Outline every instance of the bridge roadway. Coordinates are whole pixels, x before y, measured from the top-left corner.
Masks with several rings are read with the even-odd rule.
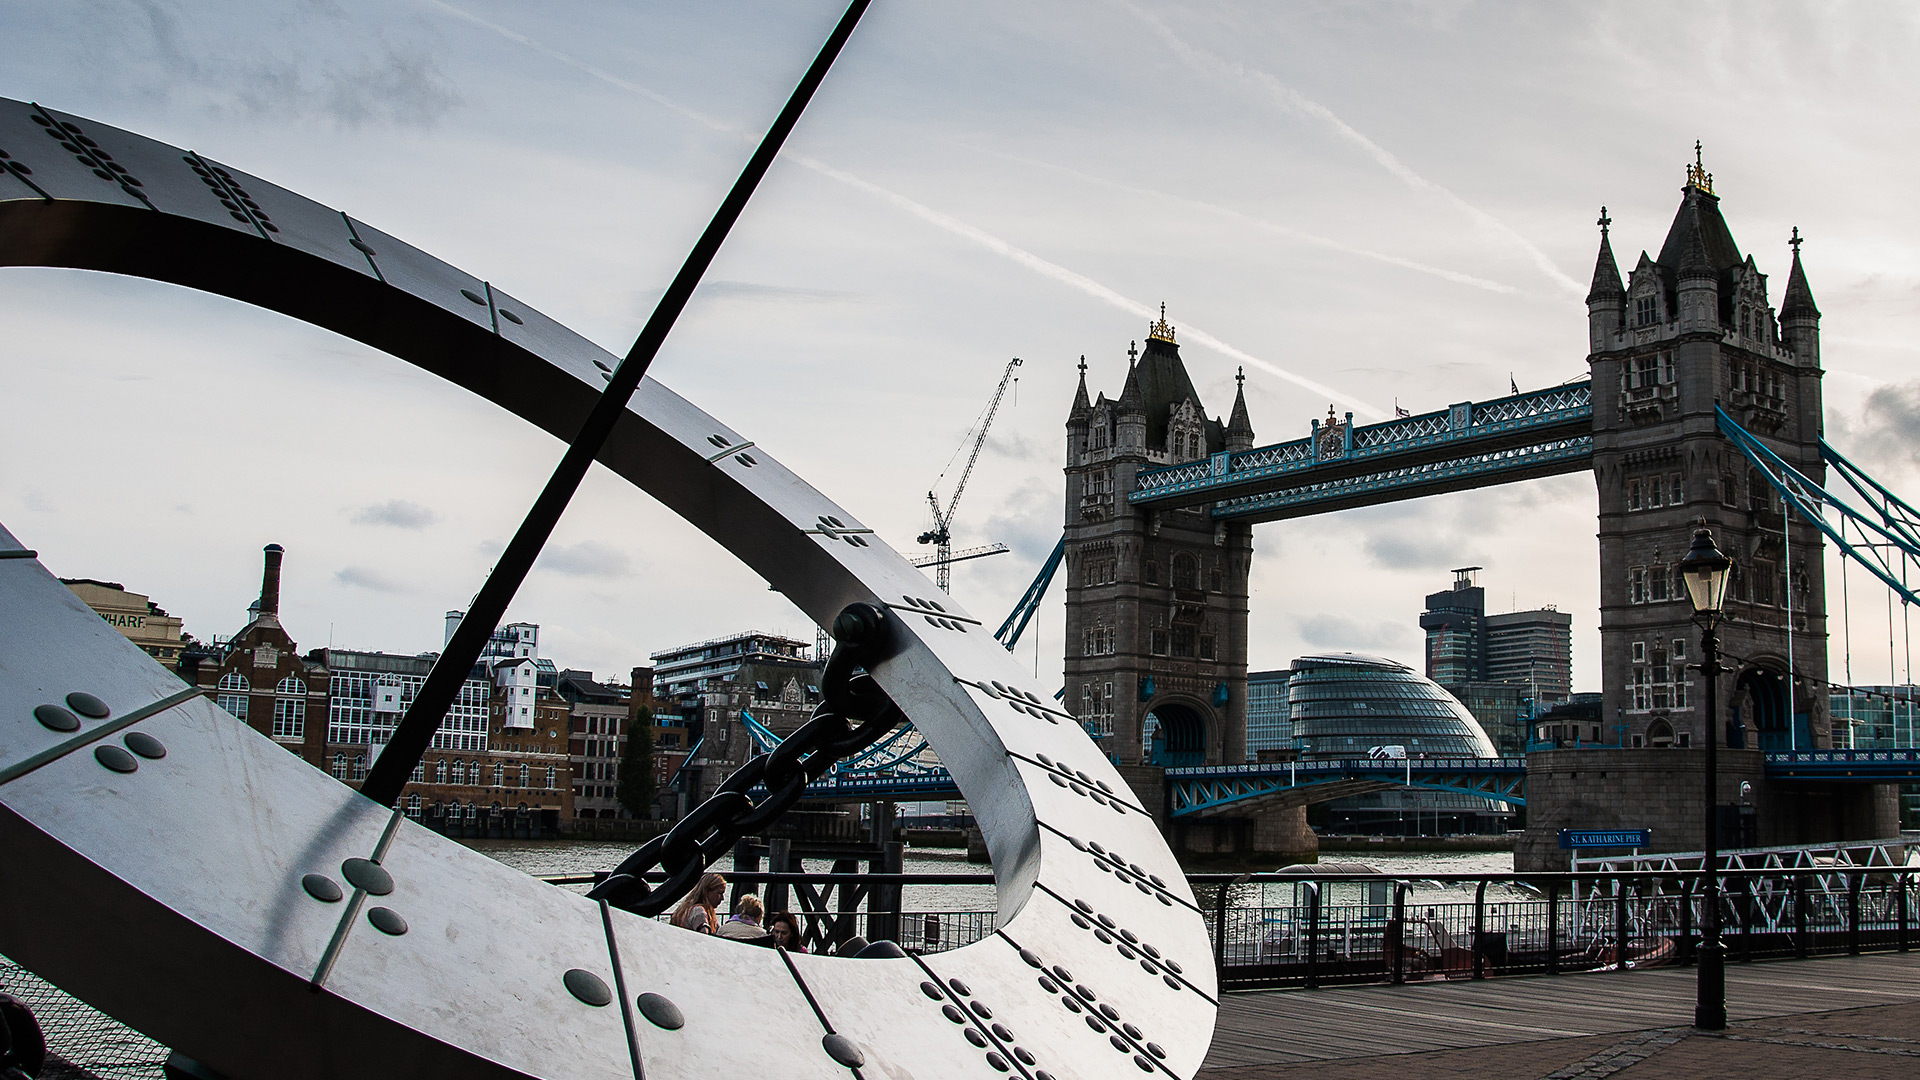
[[[1591,469],[1593,414],[1591,384],[1585,380],[1480,403],[1462,402],[1441,410],[1360,427],[1347,422],[1324,428],[1318,420],[1307,438],[1234,452],[1215,453],[1207,459],[1140,472],[1129,503],[1156,509],[1210,505],[1212,517],[1257,523]]]
[[[1344,759],[1167,769],[1166,782],[1171,817],[1235,816],[1272,807],[1292,807],[1398,787],[1474,796],[1524,806],[1526,759],[1512,758]],[[1770,752],[1765,755],[1765,773],[1770,779],[1872,783],[1920,783],[1920,748]],[[962,797],[950,776],[942,769],[911,775],[832,773],[806,788],[807,800],[832,802],[929,801]],[[1072,787],[1078,780],[1063,776],[1061,782]]]

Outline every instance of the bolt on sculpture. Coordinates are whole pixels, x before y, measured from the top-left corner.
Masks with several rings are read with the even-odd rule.
[[[848,679],[838,715],[891,724],[896,703],[946,763],[977,817],[996,868],[999,928],[979,943],[935,955],[837,958],[740,947],[631,914],[662,893],[632,874],[597,901],[545,885],[412,823],[387,807],[398,786],[359,794],[299,760],[198,696],[91,612],[0,527],[0,952],[93,1005],[235,1080],[391,1075],[485,1077],[737,1077],[776,1068],[789,1077],[1111,1077],[1121,1070],[1190,1078],[1210,1044],[1218,990],[1204,919],[1150,816],[1070,716],[1053,708],[975,620],[854,519],[749,440],[642,374],[677,310],[665,300],[624,362],[495,287],[358,220],[199,154],[36,105],[0,98],[0,265],[79,267],[172,282],[275,310],[375,346],[480,395],[570,443],[575,468],[597,459],[704,530],[819,622],[843,613],[869,627],[842,635],[871,681]],[[728,821],[749,820],[809,767],[808,741],[761,769],[778,789]],[[814,749],[834,750],[858,735],[837,718]],[[697,862],[706,845],[692,835],[671,853]],[[412,765],[398,739],[387,748],[402,778]],[[526,530],[535,553],[544,537],[535,509]],[[467,620],[486,631],[495,617],[475,605]],[[835,32],[843,42],[863,4]]]

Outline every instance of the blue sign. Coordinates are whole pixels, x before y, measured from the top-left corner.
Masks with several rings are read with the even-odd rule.
[[[1564,850],[1576,849],[1630,847],[1635,848],[1649,846],[1651,830],[1643,829],[1588,830],[1564,829],[1559,831],[1559,847]]]

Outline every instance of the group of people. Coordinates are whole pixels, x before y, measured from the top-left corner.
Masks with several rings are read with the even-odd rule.
[[[783,911],[767,916],[762,901],[752,893],[741,894],[732,914],[723,921],[718,914],[726,900],[727,880],[718,873],[707,873],[701,879],[698,886],[680,903],[671,916],[671,922],[675,926],[732,940],[800,953],[805,952],[798,921],[794,913]]]

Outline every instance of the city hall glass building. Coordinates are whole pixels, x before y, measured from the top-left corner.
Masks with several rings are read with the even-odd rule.
[[[1369,655],[1341,653],[1303,657],[1293,663],[1287,686],[1294,741],[1302,761],[1364,757],[1375,747],[1402,746],[1410,757],[1497,757],[1494,745],[1480,724],[1450,693],[1408,665]],[[1335,800],[1312,812],[1324,829],[1336,832],[1480,832],[1504,830],[1511,815],[1502,804],[1471,796],[1397,789]]]

